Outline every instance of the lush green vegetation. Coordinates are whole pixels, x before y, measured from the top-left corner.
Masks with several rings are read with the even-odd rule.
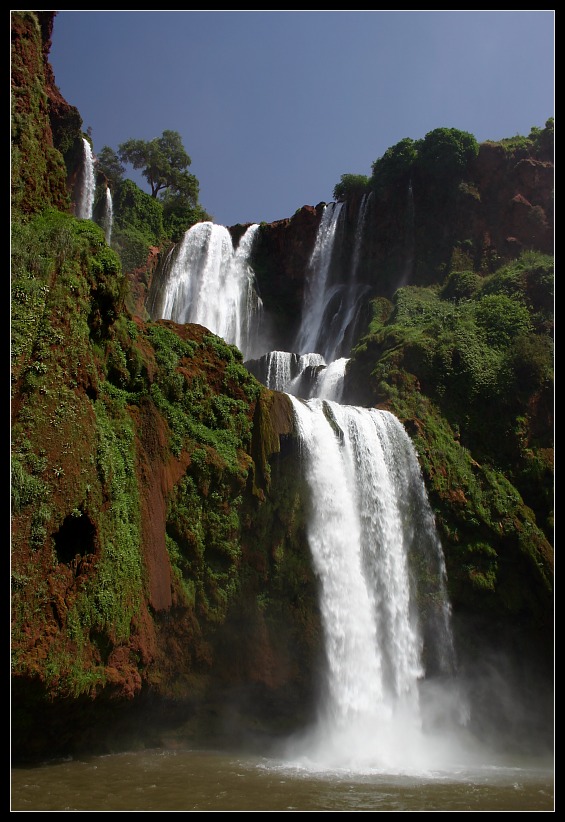
[[[143,175],[151,187],[151,196],[156,199],[160,191],[167,190],[183,194],[195,202],[198,198],[199,186],[197,179],[187,170],[191,163],[191,159],[184,149],[180,135],[176,131],[165,130],[161,137],[148,141],[136,139],[131,139],[121,144],[118,149],[118,155],[121,161],[131,165],[135,169],[141,169]]]
[[[68,599],[59,617],[67,628],[60,641],[48,644],[44,672],[54,693],[75,694],[98,687],[105,680],[104,666],[91,666],[91,643],[94,637],[101,648],[128,640],[132,620],[143,597],[139,531],[139,500],[135,474],[132,420],[101,383],[96,349],[103,353],[111,327],[123,308],[123,277],[118,256],[106,245],[101,228],[89,221],[80,221],[65,213],[49,209],[24,222],[12,217],[12,383],[20,408],[12,426],[12,514],[29,521],[29,531],[18,531],[13,546],[17,586],[14,595],[14,638],[23,641],[14,645],[16,669],[29,663],[25,643],[18,633],[20,619],[25,620],[31,592],[48,621],[49,603],[59,585],[67,586],[84,561],[95,562],[95,569]],[[79,541],[63,563],[56,559],[56,547],[63,528],[60,498],[67,500],[64,509],[77,521],[97,524],[96,539],[88,544]],[[40,563],[26,550],[26,543],[43,557]],[[88,391],[90,402],[77,392],[80,386]]]
[[[346,200],[355,195],[362,195],[368,191],[369,183],[369,178],[363,175],[346,174],[342,175],[339,183],[334,187],[333,196],[336,201]]]
[[[356,174],[344,174],[334,188],[333,195],[336,200],[347,199],[371,189],[390,198],[396,191],[404,197],[410,182],[421,183],[433,192],[437,188],[455,192],[467,175],[470,164],[478,153],[480,147],[472,134],[452,128],[438,128],[428,133],[420,140],[405,138],[386,150],[383,156],[373,162],[371,178]],[[518,136],[501,140],[499,144],[510,155],[517,158],[529,156],[552,160],[554,153],[554,118],[548,118],[543,129],[533,126],[528,137]]]
[[[321,645],[315,581],[306,546],[304,493],[286,398],[262,388],[245,369],[239,350],[198,327],[142,321],[127,310],[128,273],[145,265],[150,245],[163,249],[203,214],[190,174],[183,189],[186,155],[174,136],[152,146],[134,141],[123,154],[144,166],[154,197],[123,177],[122,160],[111,150],[102,150],[98,169],[112,187],[115,211],[112,249],[98,224],[70,216],[61,151],[71,173],[82,158],[81,117],[72,109],[57,123],[54,150],[41,138],[48,130],[39,12],[18,12],[30,25],[27,61],[14,60],[13,68],[23,90],[13,93],[13,201],[11,242],[12,516],[12,661],[18,699],[16,734],[27,727],[31,737],[55,704],[55,727],[69,728],[86,708],[91,726],[104,713],[94,696],[114,697],[117,711],[144,686],[159,696],[177,693],[188,702],[203,683],[251,670],[239,657],[244,646],[261,675],[270,676],[272,661],[285,667],[282,689],[305,683]],[[432,253],[426,260],[430,282],[378,292],[367,334],[358,342],[348,368],[366,404],[388,407],[404,422],[415,445],[441,533],[454,613],[467,612],[494,631],[511,625],[551,645],[553,502],[553,258],[531,251],[506,264],[484,265],[465,236],[457,236],[438,266]],[[400,206],[376,243],[403,245],[406,186],[413,180],[425,214],[414,245],[434,248],[449,219],[450,197],[480,197],[467,173],[476,152],[474,137],[452,129],[437,129],[421,141],[402,140],[374,164],[372,178],[344,174],[335,194],[352,199],[370,190]],[[153,611],[147,516],[154,491],[174,580],[163,575],[172,606]],[[495,152],[513,162],[525,156],[548,157],[553,143],[553,120],[544,129],[500,143]],[[441,201],[429,193],[444,172]],[[180,167],[160,165],[170,150]],[[268,280],[273,260],[262,260]],[[285,319],[290,315],[283,300],[278,307]]]
[[[533,422],[538,414],[543,420],[552,397],[554,352],[551,331],[553,296],[553,258],[530,251],[486,278],[469,271],[453,272],[442,286],[400,288],[392,301],[376,300],[369,332],[354,351],[354,368],[367,361],[378,399],[387,401],[401,417],[425,419],[427,435],[438,425],[430,425],[428,401],[434,405],[451,431],[451,440],[478,464],[511,483],[527,505],[538,512],[539,526],[551,541],[553,528],[552,459],[553,429]],[[448,471],[458,461],[435,444],[428,470],[439,491],[458,484],[454,478],[438,473],[438,464]],[[464,498],[477,501],[477,494],[473,491]]]
[[[529,135],[526,137],[519,135],[509,138],[502,139],[500,143],[508,154],[517,158],[527,156],[534,156],[541,159],[554,160],[554,118],[549,118],[546,122],[544,128],[532,127]]]
[[[171,498],[166,537],[172,562],[187,603],[208,623],[223,622],[229,601],[238,587],[241,552],[241,509],[251,464],[252,411],[262,389],[243,365],[240,351],[211,334],[199,340],[184,338],[164,324],[150,324],[142,332],[123,310],[123,277],[117,255],[107,247],[99,226],[50,209],[23,223],[14,218],[12,244],[12,379],[20,407],[12,428],[12,508],[14,515],[29,523],[14,542],[14,667],[23,673],[30,661],[23,626],[29,615],[29,596],[45,613],[45,637],[49,636],[49,604],[57,587],[72,588],[60,617],[63,629],[57,641],[48,643],[45,676],[52,693],[76,695],[98,689],[106,683],[105,654],[115,645],[127,642],[145,592],[141,548],[139,481],[136,470],[137,448],[132,409],[151,400],[167,422],[172,454],[190,454],[189,470]],[[76,522],[97,523],[90,544],[57,549],[66,523],[61,521],[61,495]],[[152,380],[148,381],[147,351],[154,360]],[[81,583],[80,570],[86,561],[92,568]],[[101,655],[98,664],[92,660],[92,641]],[[26,546],[44,557],[39,564]],[[86,387],[87,395],[76,393]]]
[[[60,152],[45,137],[48,124],[47,98],[45,91],[45,77],[40,26],[35,11],[20,11],[17,18],[22,31],[27,30],[27,36],[20,34],[19,38],[12,38],[11,69],[11,207],[17,211],[32,213],[43,208],[46,203],[52,203],[63,210],[70,206],[70,198],[66,188],[66,167]],[[68,136],[61,127],[61,138],[64,143]]]
[[[131,139],[120,145],[117,152],[104,145],[96,159],[98,171],[106,177],[113,192],[114,226],[112,244],[119,254],[125,271],[132,271],[143,266],[147,259],[150,246],[162,247],[172,242],[179,242],[189,228],[197,222],[211,219],[199,201],[199,184],[197,178],[187,170],[192,161],[184,149],[179,133],[168,130],[159,138],[149,141]],[[146,194],[132,181],[124,178],[126,164],[137,170],[141,170],[151,189],[151,194]]]

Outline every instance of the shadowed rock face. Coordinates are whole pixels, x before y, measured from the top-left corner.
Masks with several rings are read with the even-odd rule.
[[[140,744],[158,744],[172,735],[218,737],[229,729],[273,734],[300,726],[312,712],[324,653],[315,579],[306,542],[303,488],[291,406],[286,395],[266,390],[246,372],[235,352],[201,326],[147,321],[144,299],[164,249],[152,249],[146,267],[126,274],[131,311],[127,311],[99,249],[90,248],[69,287],[56,291],[66,273],[60,260],[53,268],[29,350],[13,365],[12,424],[15,480],[20,496],[12,514],[13,655],[12,750],[14,761]],[[371,207],[359,275],[370,296],[391,297],[402,271],[406,283],[426,285],[448,263],[486,273],[526,249],[553,252],[553,164],[550,158],[511,157],[497,144],[483,144],[447,225],[443,208],[414,187],[413,246],[407,267],[406,200],[389,194]],[[20,211],[30,216],[50,205],[70,215],[75,146],[82,127],[81,115],[60,96],[48,59],[54,12],[12,12],[12,88],[22,124],[35,115],[38,138],[30,143],[25,127],[13,133],[13,148],[26,148],[26,165],[13,197]],[[531,559],[510,541],[502,555],[510,582],[500,597],[476,590],[458,569],[455,550],[450,556],[457,632],[469,666],[484,652],[476,637],[495,634],[517,660],[528,651],[531,667],[550,668],[551,605],[546,591],[531,585],[515,620],[511,611],[517,590],[533,577]],[[270,349],[287,350],[300,322],[307,270],[323,208],[323,204],[301,207],[292,218],[261,226],[252,262],[269,320]],[[380,352],[373,340],[358,357],[351,384],[365,403],[383,402],[370,375]],[[353,197],[346,205],[338,268],[350,255],[360,202]],[[447,489],[442,501],[445,533],[465,511],[466,497],[459,487]],[[531,437],[551,427],[552,411],[549,393],[532,401]],[[434,474],[448,477],[449,466],[424,452]],[[425,427],[417,415],[405,422],[417,436]],[[540,547],[544,570],[553,562],[549,544]],[[46,100],[33,104],[32,87],[44,88]],[[236,243],[246,226],[229,229]],[[85,258],[98,274],[89,281]]]

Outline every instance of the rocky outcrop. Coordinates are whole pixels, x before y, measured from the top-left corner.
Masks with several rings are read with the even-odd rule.
[[[45,92],[48,86],[49,70],[47,62],[54,12],[11,12],[11,92],[12,114],[11,147],[12,207],[27,213],[33,213],[44,208],[48,205],[65,210],[69,208],[69,197],[66,185],[66,169],[60,153],[54,146],[48,99]]]

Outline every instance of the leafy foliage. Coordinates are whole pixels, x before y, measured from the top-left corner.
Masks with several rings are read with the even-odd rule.
[[[176,131],[165,130],[161,137],[148,141],[131,139],[121,144],[118,149],[118,154],[121,161],[132,165],[134,169],[141,169],[143,175],[151,187],[151,197],[156,198],[160,191],[167,190],[182,194],[196,203],[198,199],[199,185],[195,176],[189,173],[187,169],[191,164],[191,159],[184,149],[180,135]]]
[[[500,143],[508,154],[517,159],[529,156],[534,156],[543,160],[554,160],[554,118],[549,118],[546,122],[544,128],[532,127],[530,133],[527,137],[516,135],[515,137],[502,139]]]
[[[97,155],[96,160],[97,169],[102,172],[111,184],[114,189],[123,179],[125,168],[116,152],[108,146],[103,146],[101,150]]]
[[[344,200],[349,198],[353,195],[361,195],[367,192],[369,183],[369,178],[365,175],[343,174],[340,181],[334,188],[333,193],[334,199],[338,201]]]
[[[141,236],[146,238],[147,245],[157,245],[163,237],[163,213],[161,204],[144,192],[134,183],[130,180],[126,180],[118,185],[113,195],[113,199],[115,215],[114,228],[126,231],[133,229]]]
[[[471,160],[478,155],[479,146],[475,138],[472,134],[452,128],[438,128],[426,134],[424,139],[417,144],[417,152],[416,167],[419,173],[425,175],[428,180],[433,180],[436,185],[445,185],[448,180],[451,186],[456,185],[463,176]]]
[[[376,305],[368,336],[355,349],[353,359],[362,362],[370,351],[373,362],[372,378],[377,381],[379,395],[400,411],[401,397],[413,390],[415,380],[420,391],[434,402],[457,433],[457,439],[482,463],[503,471],[539,512],[544,530],[551,527],[551,493],[542,495],[529,479],[536,472],[547,470],[546,450],[551,448],[551,429],[541,428],[535,437],[524,422],[538,404],[542,410],[551,397],[553,376],[553,343],[548,331],[551,320],[550,304],[553,291],[550,259],[543,255],[530,252],[483,279],[469,271],[453,273],[440,288],[405,287],[397,291],[390,312]]]
[[[162,197],[163,211],[163,224],[165,233],[170,240],[175,243],[181,240],[188,229],[197,222],[212,221],[211,217],[199,203],[194,201],[193,197],[180,192],[166,191]]]
[[[405,138],[398,143],[388,149],[383,156],[372,164],[372,187],[379,191],[401,189],[403,195],[406,190],[413,171],[413,167],[418,155],[418,143],[410,138]]]

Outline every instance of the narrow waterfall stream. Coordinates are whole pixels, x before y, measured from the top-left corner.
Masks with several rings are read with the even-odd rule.
[[[75,208],[75,216],[81,219],[92,219],[94,202],[95,188],[94,159],[89,141],[83,137],[83,162],[79,173],[75,190],[76,201]]]

